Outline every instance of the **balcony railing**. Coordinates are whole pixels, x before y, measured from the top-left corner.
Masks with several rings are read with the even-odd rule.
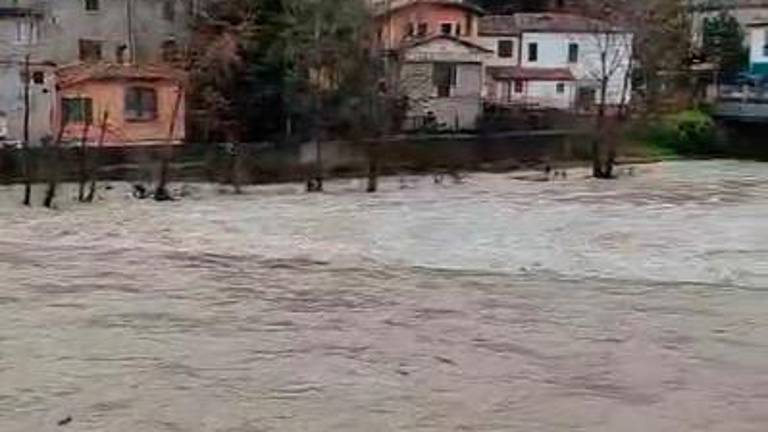
[[[717,87],[715,103],[716,111],[716,115],[721,117],[739,119],[753,121],[768,121],[768,85],[724,85],[722,84]]]

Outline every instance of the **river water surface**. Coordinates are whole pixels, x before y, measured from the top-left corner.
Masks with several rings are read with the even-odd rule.
[[[0,431],[392,431],[768,431],[768,164],[720,161],[666,163],[639,168],[636,176],[609,182],[588,181],[573,174],[565,181],[542,183],[513,180],[510,175],[473,174],[462,184],[435,185],[430,178],[409,178],[404,190],[397,179],[384,181],[382,193],[367,196],[356,182],[331,182],[328,193],[308,196],[295,185],[253,188],[244,196],[222,195],[199,185],[182,201],[161,204],[128,199],[125,185],[116,185],[98,205],[77,205],[65,194],[57,211],[20,208],[18,190],[0,186]]]

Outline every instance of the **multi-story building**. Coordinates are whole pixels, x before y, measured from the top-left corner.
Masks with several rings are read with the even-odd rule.
[[[185,45],[190,35],[191,11],[197,0],[0,0],[0,125],[7,123],[6,142],[20,142],[24,137],[25,79],[29,81],[29,140],[31,145],[38,144],[43,136],[50,135],[56,127],[52,125],[53,111],[57,109],[55,72],[58,68],[78,63],[153,64],[172,57],[177,50]],[[30,70],[28,75],[24,73],[27,63]]]
[[[768,20],[761,22],[754,22],[749,25],[748,37],[750,44],[750,71],[754,74],[768,77]]]
[[[486,59],[486,77],[485,98],[493,103],[548,107],[557,109],[588,108],[601,100],[602,83],[605,79],[606,105],[615,105],[627,103],[631,92],[628,77],[632,53],[632,34],[605,22],[578,15],[554,13],[521,13],[523,14],[485,16],[480,21],[478,43],[492,51],[493,55]]]
[[[524,13],[539,12],[579,12],[584,3],[584,0],[481,0],[480,3],[489,13],[498,14]]]
[[[723,12],[727,12],[735,17],[742,25],[746,31],[748,25],[755,22],[764,22],[768,21],[768,0],[680,0],[686,2],[688,8],[691,12],[692,20],[692,28],[694,40],[700,44],[703,40],[703,30],[705,20]]]
[[[408,107],[404,129],[415,129],[427,127],[445,130],[474,129],[482,113],[483,61],[490,51],[476,44],[479,17],[484,12],[472,3],[458,0],[383,0],[374,4],[377,30],[377,45],[389,62],[391,83],[399,94],[406,97]]]

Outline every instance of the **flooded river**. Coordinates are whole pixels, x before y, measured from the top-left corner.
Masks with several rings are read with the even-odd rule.
[[[721,161],[716,162],[673,162],[639,168],[636,176],[608,182],[588,181],[573,174],[565,181],[538,183],[513,180],[510,175],[474,174],[462,184],[435,185],[430,178],[409,178],[403,190],[398,179],[385,180],[382,193],[367,196],[356,182],[331,182],[328,194],[307,196],[295,185],[256,187],[243,196],[225,195],[198,185],[184,201],[163,204],[128,199],[125,185],[117,185],[98,205],[78,205],[62,195],[59,211],[20,208],[18,190],[0,186],[0,432],[77,431],[367,431],[672,431],[763,432],[768,430],[768,164]]]

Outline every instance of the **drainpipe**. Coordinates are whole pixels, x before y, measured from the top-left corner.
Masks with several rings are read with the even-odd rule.
[[[127,33],[128,45],[129,59],[129,63],[133,64],[135,61],[135,39],[133,27],[133,0],[127,0],[126,5],[126,13]]]

